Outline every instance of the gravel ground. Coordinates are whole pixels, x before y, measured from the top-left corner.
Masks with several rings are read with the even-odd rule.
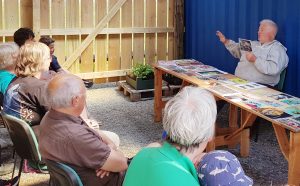
[[[126,156],[130,157],[135,155],[142,147],[152,142],[160,139],[162,131],[161,123],[153,123],[153,100],[134,102],[130,102],[129,98],[124,96],[122,91],[118,91],[114,83],[107,84],[94,85],[93,88],[88,90],[87,102],[89,111],[92,117],[101,123],[101,129],[112,131],[118,134],[121,141],[120,148]],[[255,185],[284,185],[287,181],[287,162],[284,158],[280,150],[273,130],[271,124],[265,122],[260,125],[260,133],[258,142],[254,142],[251,138],[250,152],[250,156],[246,158],[240,158],[239,156],[238,149],[229,149],[233,154],[237,155],[247,175],[253,178]],[[20,185],[48,185],[49,175],[45,174],[24,174],[23,172]],[[217,122],[223,124],[228,122],[226,108],[224,108],[218,116]],[[12,149],[4,149],[3,158],[6,163],[10,161]],[[0,134],[0,138],[7,139],[7,135],[2,132]],[[0,176],[3,179],[10,178],[11,174]]]

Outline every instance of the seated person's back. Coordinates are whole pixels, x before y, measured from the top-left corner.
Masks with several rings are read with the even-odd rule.
[[[17,62],[15,70],[16,74],[19,77],[11,83],[8,88],[4,96],[3,107],[5,113],[15,116],[24,120],[31,125],[35,125],[39,123],[41,119],[47,110],[47,99],[45,96],[45,88],[47,81],[42,79],[44,73],[48,71],[50,60],[49,48],[45,45],[41,43],[35,42],[27,43],[20,48],[20,53]]]
[[[161,144],[157,145],[157,147],[149,147],[142,150],[133,158],[126,174],[124,182],[124,186],[148,186],[152,185],[161,186],[186,185],[199,185],[198,175],[194,164],[198,164],[205,148],[209,140],[213,137],[214,131],[214,124],[216,117],[216,105],[214,97],[206,90],[194,87],[186,87],[167,103],[164,111],[163,124],[164,129],[167,134],[166,140]]]
[[[40,129],[39,148],[43,158],[68,164],[77,172],[84,185],[121,185],[124,177],[124,172],[127,168],[127,160],[121,152],[108,144],[100,133],[90,128],[80,116],[81,113],[86,103],[86,91],[83,83],[80,78],[70,74],[60,74],[53,78],[48,85],[46,94],[51,108],[43,118],[41,122]],[[96,176],[100,174],[105,173],[104,177]],[[105,172],[109,172],[108,177]]]

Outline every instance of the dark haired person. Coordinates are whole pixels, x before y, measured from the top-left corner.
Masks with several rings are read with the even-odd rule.
[[[24,27],[20,28],[16,31],[15,32],[13,38],[14,36],[14,42],[20,47],[24,45],[26,43],[24,42],[30,41],[34,41],[35,35],[31,29],[29,28]]]
[[[62,68],[58,62],[57,58],[54,54],[55,48],[55,40],[52,38],[48,36],[41,36],[41,39],[40,37],[39,42],[46,44],[49,48],[50,50],[50,54],[52,58],[52,61],[51,61],[49,70],[52,70],[58,73],[64,73],[69,72]],[[92,81],[84,80],[83,80],[86,87],[88,88],[92,87],[93,83]]]

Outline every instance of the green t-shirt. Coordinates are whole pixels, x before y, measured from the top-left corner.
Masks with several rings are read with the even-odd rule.
[[[2,93],[4,95],[7,89],[7,88],[12,80],[15,76],[15,75],[5,70],[0,70],[0,93]]]
[[[189,158],[181,154],[176,148],[169,144],[170,143],[165,142],[162,147],[150,148],[146,148],[142,150],[135,156],[130,165],[127,171],[124,182],[123,181],[123,186],[188,186],[199,186],[198,176],[195,168],[193,164]]]

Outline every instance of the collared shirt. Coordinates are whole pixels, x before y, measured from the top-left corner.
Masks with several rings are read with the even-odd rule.
[[[68,164],[76,171],[84,184],[85,185],[121,185],[123,177],[122,178],[122,173],[110,173],[110,175],[103,178],[97,178],[95,170],[101,168],[104,164],[109,156],[111,151],[109,147],[104,143],[102,139],[96,131],[88,127],[88,126],[81,118],[56,111],[51,109],[43,118],[40,125],[39,149],[43,159],[48,159]]]
[[[273,86],[277,85],[280,79],[280,73],[287,67],[289,59],[286,53],[286,48],[279,42],[275,40],[271,42],[267,43],[261,44],[257,41],[251,41],[252,51],[257,58],[255,62],[249,62],[246,58],[246,52],[241,51],[238,43],[233,42],[235,41],[230,40],[226,47],[233,56],[240,59],[240,60],[235,70],[235,75],[241,78],[245,79],[249,81],[256,82]]]
[[[5,94],[3,102],[3,112],[7,114],[12,115],[16,117],[24,120],[31,125],[37,125],[40,123],[41,119],[44,115],[48,109],[48,105],[46,96],[45,92],[46,90],[47,81],[38,79],[34,77],[19,77],[11,83],[8,88]]]

